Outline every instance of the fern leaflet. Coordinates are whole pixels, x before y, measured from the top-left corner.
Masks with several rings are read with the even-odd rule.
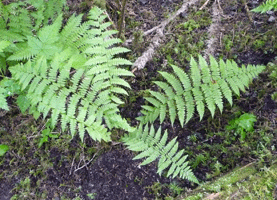
[[[267,0],[266,2],[252,10],[253,12],[257,12],[264,13],[271,10],[275,10],[276,12],[277,8],[277,0]]]

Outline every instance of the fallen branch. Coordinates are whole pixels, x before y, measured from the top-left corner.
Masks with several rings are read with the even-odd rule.
[[[139,70],[143,69],[148,61],[152,60],[155,49],[160,46],[160,43],[164,35],[163,33],[166,26],[169,23],[179,15],[187,10],[189,6],[196,4],[199,0],[193,0],[189,2],[187,2],[187,1],[183,3],[182,7],[178,10],[171,16],[167,19],[165,20],[159,25],[143,33],[143,36],[145,36],[155,31],[156,31],[156,33],[154,37],[153,37],[149,46],[145,52],[137,59],[133,65],[133,72],[137,70]],[[133,39],[132,39],[125,41],[125,46],[126,44],[127,43],[132,42]]]
[[[221,19],[222,10],[217,7],[220,5],[217,5],[216,1],[215,1],[212,6],[212,23],[210,26],[208,30],[208,36],[207,47],[204,52],[204,56],[207,61],[209,55],[213,55],[214,56],[216,49],[217,44],[219,39],[220,27],[219,21],[220,23]]]

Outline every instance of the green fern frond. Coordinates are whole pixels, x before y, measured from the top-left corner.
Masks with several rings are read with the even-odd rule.
[[[245,92],[245,87],[247,89],[253,78],[263,71],[264,66],[256,66],[248,65],[247,67],[243,66],[240,69],[235,62],[227,60],[225,63],[222,59],[218,62],[212,57],[210,57],[210,64],[207,63],[202,56],[199,55],[198,64],[192,57],[190,62],[191,72],[189,75],[179,68],[173,65],[172,66],[174,73],[171,74],[167,72],[159,72],[167,82],[157,81],[153,82],[161,88],[162,92],[158,92],[150,91],[151,97],[144,98],[149,102],[149,105],[143,107],[142,113],[144,116],[138,118],[142,123],[153,122],[159,117],[161,123],[163,122],[167,112],[168,114],[172,125],[177,117],[182,126],[189,121],[192,117],[196,108],[201,120],[204,116],[205,106],[209,109],[213,118],[217,106],[222,113],[223,109],[223,98],[226,98],[232,106],[232,92],[239,96],[240,91]]]
[[[42,56],[33,61],[29,61],[25,64],[20,64],[10,68],[13,77],[21,87],[22,92],[26,93],[26,97],[29,102],[29,113],[35,110],[43,114],[44,119],[50,115],[52,128],[56,125],[60,119],[63,131],[68,126],[73,136],[77,131],[82,142],[86,131],[93,139],[109,141],[111,133],[104,127],[103,120],[104,119],[109,129],[116,128],[122,128],[128,131],[132,130],[126,121],[122,119],[119,113],[118,105],[123,102],[115,94],[128,94],[123,87],[130,88],[129,83],[118,77],[128,75],[132,75],[129,71],[121,69],[112,68],[106,72],[94,75],[88,75],[88,71],[81,69],[71,72],[72,65],[69,61],[70,59],[62,52],[56,54],[52,61],[48,62],[46,58]],[[22,99],[23,101],[18,101],[19,105],[24,110],[28,109],[22,105],[26,99]]]
[[[184,150],[178,152],[178,145],[177,138],[175,138],[166,144],[167,139],[168,135],[166,130],[164,134],[161,134],[161,129],[160,127],[156,133],[152,124],[150,131],[147,124],[143,130],[142,124],[137,130],[122,138],[122,140],[127,146],[127,148],[133,151],[137,151],[142,152],[133,158],[138,159],[146,158],[140,165],[145,165],[150,163],[159,158],[158,169],[158,173],[161,175],[163,171],[169,168],[167,173],[167,177],[172,176],[173,178],[177,176],[186,179],[195,183],[199,183],[188,165],[187,156],[183,154]]]
[[[271,10],[275,10],[276,12],[277,8],[277,0],[267,0],[266,2],[252,10],[254,12],[264,13]]]

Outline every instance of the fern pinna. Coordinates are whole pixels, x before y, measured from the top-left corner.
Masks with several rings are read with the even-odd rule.
[[[62,24],[62,15],[58,16],[52,25],[46,26],[38,31],[37,35],[29,36],[26,42],[23,42],[16,52],[7,59],[12,61],[29,60],[24,64],[20,64],[10,67],[13,79],[17,80],[21,87],[22,93],[17,100],[18,104],[24,112],[27,108],[34,116],[38,117],[41,112],[45,118],[50,113],[53,128],[60,119],[62,129],[65,130],[68,125],[73,136],[77,130],[82,141],[83,141],[85,130],[95,140],[101,140],[110,141],[110,134],[109,129],[116,128],[121,128],[128,131],[133,130],[119,114],[118,106],[124,102],[118,97],[121,95],[127,95],[125,88],[130,88],[129,84],[120,76],[134,76],[130,71],[118,67],[118,65],[130,65],[130,62],[121,58],[114,58],[115,55],[128,51],[127,49],[119,47],[109,48],[120,41],[119,39],[113,39],[112,36],[116,31],[110,31],[105,29],[111,24],[104,21],[106,17],[99,8],[94,8],[89,12],[88,21],[82,24],[81,22],[82,16],[74,16],[70,18],[64,28],[60,31]]]
[[[240,69],[234,61],[227,60],[226,62],[220,59],[219,63],[212,57],[210,57],[210,66],[201,55],[198,64],[195,59],[191,58],[190,65],[191,71],[190,76],[181,69],[173,65],[172,66],[174,73],[172,74],[165,72],[159,72],[166,80],[166,82],[158,81],[153,82],[160,87],[164,91],[149,91],[152,97],[144,97],[150,104],[143,106],[142,114],[145,115],[138,118],[142,123],[153,122],[159,117],[160,123],[162,123],[166,117],[166,113],[169,113],[171,123],[173,124],[177,116],[182,126],[191,119],[195,111],[195,107],[200,117],[200,121],[203,117],[206,104],[213,117],[217,106],[222,113],[223,107],[223,97],[225,97],[232,106],[232,90],[236,95],[240,95],[240,90],[244,92],[246,88],[252,80],[255,77],[264,70],[264,66],[256,66],[248,65],[246,68],[243,64]]]
[[[162,171],[168,168],[167,177],[172,176],[173,178],[177,176],[186,179],[195,183],[199,183],[197,179],[194,175],[189,166],[188,167],[187,155],[183,155],[185,150],[178,151],[178,142],[176,141],[177,137],[172,140],[167,144],[166,143],[168,135],[166,130],[162,135],[161,133],[161,129],[160,127],[156,133],[152,124],[150,130],[149,129],[148,124],[146,124],[145,128],[141,125],[133,132],[126,136],[121,139],[127,145],[129,150],[142,152],[133,158],[136,159],[147,158],[139,165],[145,165],[150,163],[154,161],[159,158],[158,168],[157,172],[161,175]]]
[[[251,11],[255,12],[264,13],[271,10],[277,11],[277,0],[268,0],[262,4]]]

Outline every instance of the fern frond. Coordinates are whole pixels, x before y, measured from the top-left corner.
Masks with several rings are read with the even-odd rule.
[[[158,173],[161,174],[165,170],[169,168],[167,176],[173,176],[173,178],[177,176],[184,178],[195,183],[199,183],[197,179],[192,172],[188,165],[187,156],[183,154],[184,150],[178,152],[178,145],[177,138],[175,138],[166,144],[167,139],[168,135],[166,130],[165,133],[161,134],[161,129],[160,127],[156,133],[152,124],[150,130],[147,123],[144,129],[140,124],[139,128],[122,138],[122,140],[129,150],[142,152],[133,158],[138,159],[146,158],[140,165],[145,165],[150,163],[159,158],[158,169]]]
[[[264,13],[271,10],[275,10],[276,12],[277,8],[277,0],[267,0],[267,1],[259,6],[252,10],[254,12]]]
[[[25,43],[20,44],[18,51],[16,51],[13,55],[8,58],[8,60],[19,60],[30,59],[31,57],[38,56],[44,56],[49,59],[49,58],[53,57],[54,53],[62,51],[60,50],[62,49],[54,44],[59,40],[58,34],[62,23],[62,16],[60,15],[55,21],[52,25],[44,27],[38,32],[38,36],[37,37],[33,36],[27,36],[27,42]]]
[[[109,73],[101,73],[96,76],[92,75],[87,75],[87,72],[81,68],[75,71],[74,73],[70,72],[72,66],[67,57],[63,56],[64,52],[56,54],[52,61],[49,63],[45,57],[39,57],[33,61],[28,61],[25,65],[21,64],[10,68],[10,70],[14,78],[21,87],[22,92],[26,92],[26,96],[30,103],[29,108],[29,112],[33,113],[32,110],[36,110],[40,113],[42,113],[44,118],[50,115],[51,125],[54,128],[60,119],[63,131],[68,125],[73,137],[77,131],[82,142],[86,131],[93,139],[109,141],[111,133],[102,124],[104,119],[109,129],[116,128],[121,128],[130,131],[131,129],[127,122],[120,117],[119,112],[118,105],[123,102],[114,94],[128,94],[122,87],[130,88],[129,83],[118,77],[128,75],[132,75],[129,71],[115,68],[110,70]]]
[[[192,117],[196,108],[201,120],[204,116],[205,106],[209,109],[213,118],[217,106],[222,113],[223,109],[223,98],[226,98],[232,106],[232,92],[239,96],[240,91],[244,92],[251,82],[253,78],[263,71],[264,66],[256,66],[248,65],[247,67],[243,66],[240,69],[234,61],[227,60],[225,63],[222,59],[218,62],[212,57],[210,57],[210,64],[207,63],[202,56],[199,56],[198,63],[192,57],[190,62],[191,72],[189,75],[179,68],[173,65],[172,66],[174,73],[171,74],[167,72],[159,72],[167,82],[157,81],[153,82],[163,90],[160,92],[149,91],[152,96],[145,98],[149,105],[143,107],[142,113],[144,116],[138,118],[142,123],[153,122],[159,117],[161,124],[165,118],[167,112],[168,114],[172,125],[177,117],[182,126],[189,121]]]

